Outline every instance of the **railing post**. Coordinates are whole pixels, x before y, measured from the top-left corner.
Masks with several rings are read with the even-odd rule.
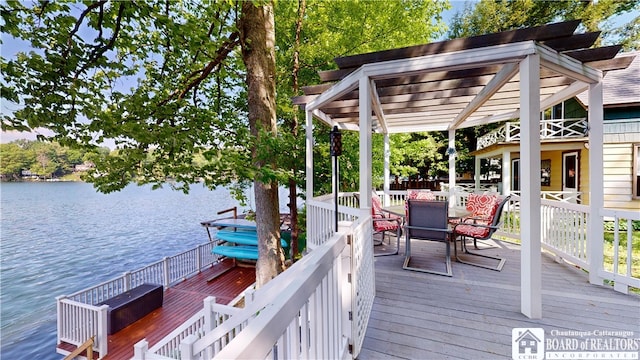
[[[131,289],[131,273],[128,271],[123,274],[124,286],[123,292],[125,292]]]
[[[245,292],[245,303],[248,305],[254,302],[255,299],[254,298],[255,289],[247,289]]]
[[[57,345],[61,344],[61,337],[63,330],[63,305],[62,300],[67,298],[65,297],[67,296],[58,296],[57,298],[56,296],[57,312]]]
[[[197,272],[200,273],[202,269],[201,258],[201,246],[197,246],[196,249],[196,262]]]
[[[212,296],[208,296],[203,300],[204,306],[204,327],[205,332],[211,331],[216,327],[216,323],[214,317],[213,311],[212,310],[213,306],[216,302],[216,297]]]
[[[98,316],[98,332],[96,338],[98,342],[98,351],[102,359],[108,352],[108,313],[109,305],[103,305],[99,307]]]
[[[133,359],[136,360],[145,360],[146,358],[146,354],[148,351],[148,341],[145,339],[141,339],[138,343],[134,344],[134,354]]]
[[[169,287],[170,283],[170,262],[169,257],[164,257],[163,260],[164,280],[164,287],[167,288]]]
[[[193,345],[198,339],[197,335],[191,334],[193,335],[190,335],[186,338],[180,343],[180,349],[181,359],[186,360],[194,360],[195,358],[193,352]]]

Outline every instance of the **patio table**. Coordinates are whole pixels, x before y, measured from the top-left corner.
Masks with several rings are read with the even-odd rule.
[[[467,217],[473,213],[464,207],[450,207],[448,211],[448,215],[449,219],[454,219],[463,218]],[[404,218],[406,214],[405,213],[405,205],[395,205],[391,206],[383,207],[383,210],[395,215],[400,216]]]

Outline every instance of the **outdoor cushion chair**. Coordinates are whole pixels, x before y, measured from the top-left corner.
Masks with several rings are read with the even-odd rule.
[[[473,222],[478,224],[489,225],[495,206],[499,203],[497,195],[484,193],[470,193],[467,198],[466,209],[472,213],[464,218],[455,218],[449,219],[450,225],[455,225],[461,222]],[[480,248],[477,245],[477,239],[474,239],[474,248],[477,250],[481,250],[493,248],[492,246]]]
[[[466,240],[470,238],[474,239],[474,245],[477,240],[485,240],[490,239],[493,234],[501,227],[501,214],[504,207],[509,200],[511,196],[509,195],[495,202],[489,215],[489,218],[486,219],[487,223],[480,222],[471,218],[466,219],[462,222],[455,225],[453,229],[454,241],[454,253],[457,261],[462,263],[476,266],[498,271],[501,271],[507,259],[470,252],[467,248]],[[457,244],[456,242],[459,237],[461,241],[461,251],[465,254],[481,257],[494,260],[498,262],[496,266],[492,266],[480,263],[465,260],[459,257],[457,250]]]
[[[396,246],[394,250],[387,252],[377,253],[373,256],[379,256],[394,255],[398,254],[399,248],[399,243],[401,235],[403,218],[399,216],[390,213],[384,210],[382,206],[382,201],[375,191],[372,191],[372,210],[374,234],[378,233],[382,233],[382,242],[385,238],[385,234],[389,231],[396,231]],[[389,236],[389,244],[391,244],[391,240]]]
[[[450,255],[450,237],[451,233],[448,227],[448,202],[444,201],[435,201],[407,199],[408,209],[408,214],[405,226],[405,239],[406,243],[405,258],[403,269],[417,271],[439,275],[452,276],[452,272]],[[412,252],[411,247],[412,240],[423,240],[443,242],[446,248],[445,271],[439,271],[412,266],[411,263]]]
[[[434,193],[430,190],[411,189],[407,189],[407,196],[405,202],[405,215],[408,215],[408,200],[424,200],[435,201],[436,197]]]
[[[384,242],[387,232],[394,231],[396,232],[396,244],[395,249],[387,252],[380,252],[374,253],[374,256],[381,256],[394,255],[398,254],[399,248],[399,243],[401,235],[403,219],[399,216],[388,212],[383,209],[381,199],[374,190],[372,193],[372,213],[373,235],[381,234],[381,241],[375,245],[380,245]],[[354,195],[359,204],[359,194],[354,194]],[[391,245],[390,235],[388,242]]]

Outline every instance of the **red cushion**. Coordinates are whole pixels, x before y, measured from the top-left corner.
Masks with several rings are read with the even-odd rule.
[[[436,197],[434,193],[429,190],[408,189],[407,192],[407,197],[405,201],[405,213],[408,219],[408,200],[428,200],[432,201],[436,200]]]
[[[455,231],[458,234],[471,237],[478,238],[486,238],[489,234],[489,228],[475,226],[471,225],[461,224],[456,226]]]
[[[394,221],[382,220],[378,220],[380,221],[374,221],[373,224],[374,230],[378,232],[398,229],[398,222]]]
[[[482,218],[484,217],[489,218],[494,210],[493,209],[497,202],[497,198],[493,195],[483,194],[478,194],[472,193],[468,196],[466,209],[472,212],[472,214],[470,217]]]

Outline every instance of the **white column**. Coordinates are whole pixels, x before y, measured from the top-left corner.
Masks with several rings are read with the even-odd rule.
[[[359,135],[360,177],[360,184],[359,188],[360,194],[360,203],[361,209],[367,209],[370,215],[371,204],[372,176],[372,121],[371,114],[372,108],[370,94],[370,83],[367,77],[364,76],[359,79],[359,126],[360,130]]]
[[[384,206],[390,206],[390,198],[389,194],[390,188],[390,141],[388,133],[384,133],[384,155],[383,153],[384,159],[384,173],[383,171],[384,181],[383,186],[385,196],[384,197]]]
[[[307,199],[313,199],[313,154],[314,139],[313,138],[313,116],[311,111],[306,111],[305,125],[306,145],[306,164],[305,168],[306,176],[306,193]],[[307,216],[306,221],[306,225],[307,229],[313,229],[311,222],[314,216]]]
[[[456,163],[455,159],[456,157],[455,153],[451,153],[448,160],[449,166],[449,206],[452,207],[456,205],[456,194],[455,190],[456,182]],[[448,134],[448,149],[455,149],[455,129],[449,129]]]
[[[539,129],[540,99],[540,60],[539,55],[535,54],[526,57],[520,64],[520,76],[521,140],[520,144],[521,162],[521,233],[521,312],[529,318],[535,319],[542,318],[541,283],[541,228],[540,210],[541,206],[540,193],[541,189],[540,178],[540,133]]]
[[[603,166],[603,91],[602,81],[589,85],[588,95],[589,99],[588,117],[589,127],[589,188],[590,192],[589,201],[590,215],[588,224],[587,239],[588,247],[589,279],[590,283],[602,285],[604,280],[599,276],[599,272],[603,267],[603,218],[599,211],[604,207],[603,180],[604,171]]]
[[[502,194],[506,196],[507,195],[511,194],[511,180],[512,176],[511,159],[511,152],[508,150],[503,152],[502,157]]]

